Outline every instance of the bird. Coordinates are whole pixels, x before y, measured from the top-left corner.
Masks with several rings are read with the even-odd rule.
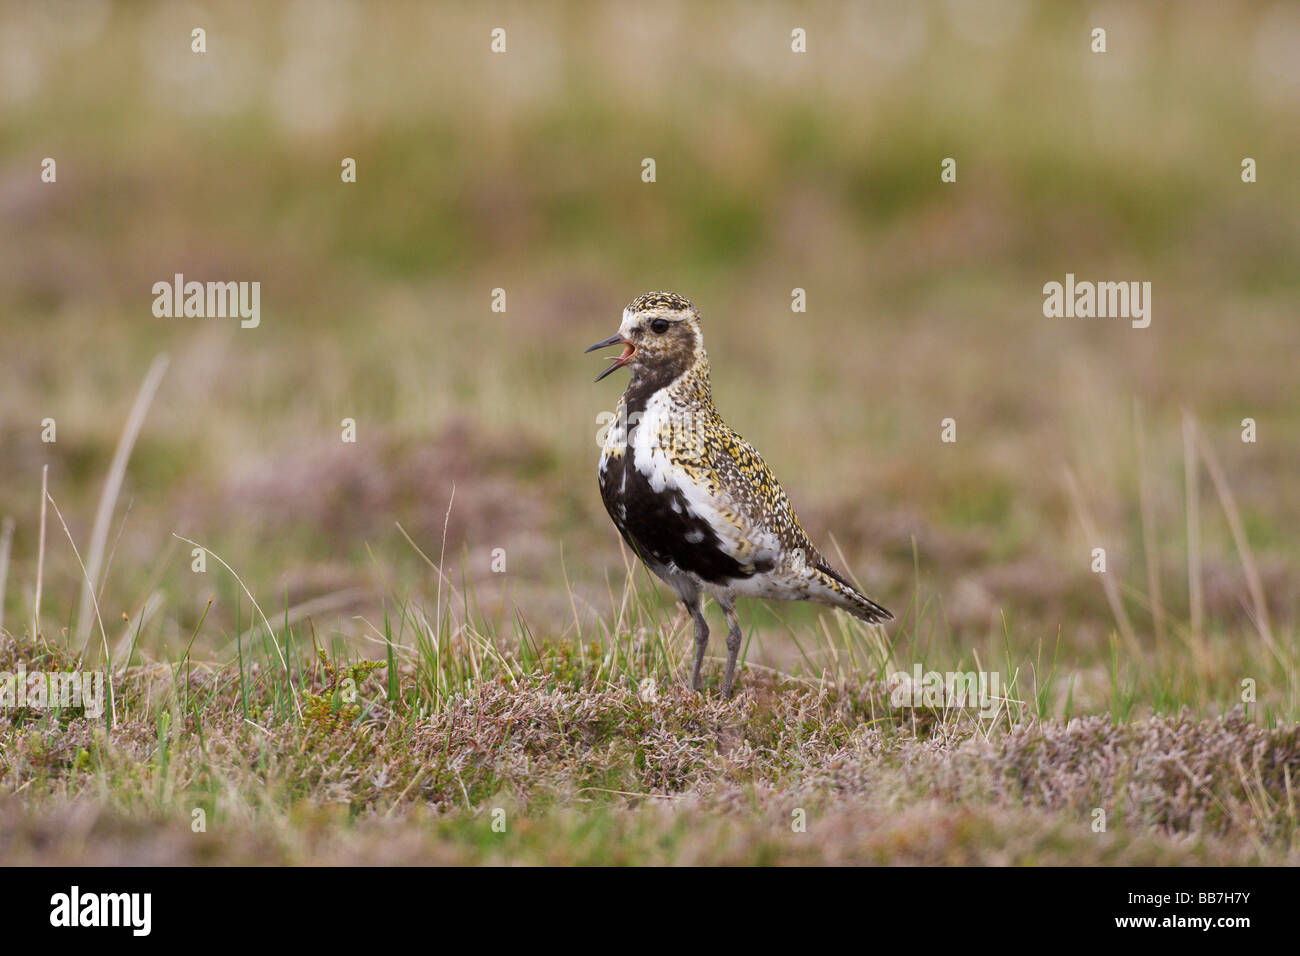
[[[606,426],[598,467],[598,485],[604,506],[618,531],[640,560],[676,594],[693,621],[695,648],[690,687],[699,692],[709,633],[702,602],[708,595],[721,607],[727,622],[727,660],[722,689],[725,699],[734,695],[736,665],[742,634],[736,612],[737,597],[812,601],[845,611],[871,625],[893,620],[891,612],[862,593],[816,549],[798,520],[786,494],[754,447],[727,425],[714,406],[699,311],[680,294],[659,291],[636,296],[624,310],[618,332],[584,351],[624,346],[596,382],[624,367],[630,370],[629,382]]]

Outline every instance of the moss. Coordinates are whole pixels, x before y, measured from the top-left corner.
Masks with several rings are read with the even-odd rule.
[[[305,689],[301,692],[302,723],[310,730],[327,735],[353,728],[361,715],[362,707],[357,701],[361,686],[374,671],[388,666],[385,661],[365,660],[341,667],[332,663],[324,650],[318,648],[318,665],[325,689],[319,694]]]

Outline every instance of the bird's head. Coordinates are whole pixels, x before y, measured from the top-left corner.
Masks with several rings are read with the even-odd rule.
[[[625,348],[621,355],[611,358],[611,365],[596,378],[597,382],[619,368],[630,367],[633,381],[653,383],[658,387],[669,383],[688,370],[704,357],[699,313],[688,299],[671,292],[652,292],[638,296],[624,309],[619,331],[614,335],[589,347],[586,352],[620,344]]]

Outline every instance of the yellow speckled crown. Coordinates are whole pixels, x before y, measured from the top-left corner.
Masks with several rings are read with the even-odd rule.
[[[688,299],[676,293],[663,291],[645,293],[636,297],[629,303],[627,310],[632,313],[655,311],[690,312],[698,321],[699,313]]]

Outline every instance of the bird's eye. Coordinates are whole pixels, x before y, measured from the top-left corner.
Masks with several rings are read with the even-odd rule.
[[[661,334],[667,331],[670,325],[670,321],[660,318],[656,318],[649,324],[652,331],[658,334]]]

